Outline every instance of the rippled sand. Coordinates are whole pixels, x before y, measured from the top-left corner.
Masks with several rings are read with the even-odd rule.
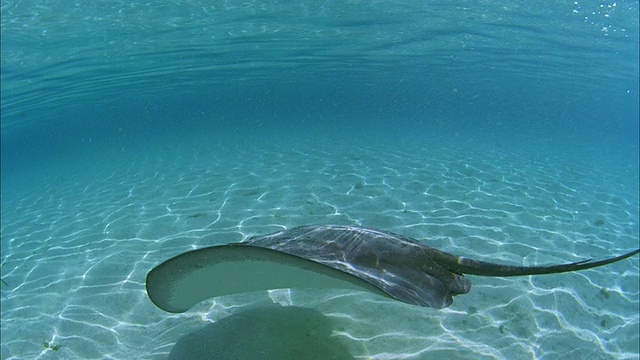
[[[347,136],[331,139],[281,139],[269,142],[254,138],[241,142],[208,143],[204,138],[112,150],[100,156],[77,154],[77,159],[32,172],[4,176],[2,198],[2,277],[10,286],[2,285],[2,359],[115,358],[165,359],[179,336],[237,312],[252,304],[280,303],[314,307],[335,321],[334,333],[358,359],[422,359],[428,357],[454,359],[584,358],[595,359],[637,359],[639,338],[638,257],[594,270],[550,276],[507,278],[470,277],[474,287],[469,294],[455,298],[453,306],[443,310],[414,307],[363,293],[281,291],[224,298],[204,302],[186,314],[172,315],[155,308],[145,295],[145,274],[164,259],[194,248],[237,241],[285,227],[316,223],[355,224],[392,231],[424,240],[429,245],[456,254],[491,261],[525,265],[558,263],[613,256],[638,247],[638,195],[633,180],[622,165],[612,169],[576,154],[522,148],[516,144],[455,138],[429,142],[409,142],[349,140]]]

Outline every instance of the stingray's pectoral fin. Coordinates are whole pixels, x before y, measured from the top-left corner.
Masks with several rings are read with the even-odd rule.
[[[452,279],[449,284],[449,288],[453,295],[459,295],[468,293],[471,289],[471,285],[470,281],[461,274],[452,274]]]
[[[165,311],[176,313],[185,312],[198,303],[209,298],[234,294],[286,288],[327,288],[352,289],[371,292],[381,295],[386,295],[383,291],[366,281],[355,276],[310,260],[271,249],[239,244],[231,244],[204,248],[184,253],[168,260],[151,270],[147,275],[146,282],[147,293],[152,302]]]
[[[470,281],[461,274],[457,274],[447,270],[434,261],[429,257],[424,257],[423,262],[418,265],[421,272],[420,276],[411,277],[409,282],[404,282],[399,279],[394,279],[395,283],[393,287],[389,288],[385,287],[385,291],[392,295],[395,298],[406,303],[427,307],[432,307],[438,309],[445,308],[452,304],[454,296],[468,293],[472,287]]]

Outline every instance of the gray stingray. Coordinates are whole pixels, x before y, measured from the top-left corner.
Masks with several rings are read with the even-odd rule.
[[[448,307],[453,301],[452,296],[468,293],[472,285],[463,274],[500,277],[562,273],[598,267],[628,258],[639,253],[640,248],[619,256],[598,261],[585,260],[566,264],[542,266],[511,266],[479,261],[457,256],[432,248],[417,240],[390,232],[352,226],[330,225],[313,225],[292,228],[267,235],[250,238],[245,242],[209,247],[184,253],[166,261],[153,269],[147,276],[147,291],[152,302],[167,312],[184,312],[203,300],[213,297],[255,291],[284,288],[342,288],[368,291],[414,305],[438,308]]]

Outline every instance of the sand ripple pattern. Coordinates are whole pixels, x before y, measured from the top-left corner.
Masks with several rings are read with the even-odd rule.
[[[427,357],[455,359],[579,359],[638,359],[638,258],[602,268],[564,275],[501,279],[472,277],[473,289],[447,309],[417,308],[362,293],[285,291],[284,300],[267,292],[206,301],[190,312],[178,315],[165,314],[150,303],[144,289],[145,274],[156,264],[179,253],[200,247],[230,242],[292,226],[317,223],[354,224],[383,229],[425,240],[429,245],[459,255],[521,265],[546,264],[618,255],[637,246],[638,228],[637,174],[621,168],[611,171],[605,163],[597,166],[583,158],[531,152],[506,144],[475,142],[454,145],[446,141],[396,143],[338,138],[321,141],[257,141],[210,143],[200,139],[109,153],[100,158],[79,158],[46,173],[34,174],[18,179],[3,179],[2,210],[2,277],[10,286],[2,285],[2,359],[112,358],[164,359],[179,335],[256,303],[276,301],[317,308],[341,325],[336,334],[361,359],[422,359]]]

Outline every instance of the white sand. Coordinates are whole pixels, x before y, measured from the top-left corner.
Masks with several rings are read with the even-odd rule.
[[[235,241],[281,228],[311,223],[358,224],[396,232],[428,241],[429,245],[456,254],[490,261],[527,265],[566,262],[617,255],[637,247],[638,220],[637,165],[610,165],[618,159],[596,154],[551,149],[540,142],[523,148],[517,140],[499,142],[484,138],[410,138],[400,142],[392,137],[356,137],[316,134],[302,139],[301,134],[279,135],[257,133],[240,139],[212,140],[206,136],[148,142],[122,150],[80,153],[73,158],[30,173],[3,174],[2,211],[2,276],[11,286],[2,286],[2,359],[115,358],[164,359],[181,333],[202,326],[203,317],[216,319],[238,310],[225,307],[270,300],[266,293],[205,302],[186,314],[172,315],[155,308],[144,293],[145,274],[156,264],[185,250]],[[312,306],[335,318],[342,328],[337,334],[365,359],[421,359],[426,357],[456,359],[584,358],[597,359],[638,359],[638,258],[605,267],[571,274],[503,279],[472,277],[473,289],[445,310],[415,307],[363,294],[291,292],[293,304]],[[57,351],[45,348],[44,341],[61,346]]]

